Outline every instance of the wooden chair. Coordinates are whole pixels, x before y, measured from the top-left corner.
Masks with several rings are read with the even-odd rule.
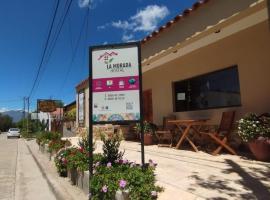
[[[176,116],[172,115],[163,118],[163,125],[161,130],[156,130],[155,133],[158,139],[158,146],[167,146],[172,147],[173,143],[174,133],[175,129],[175,125],[168,122],[171,120],[175,120],[176,118]],[[166,141],[170,144],[167,144],[167,145],[163,143],[164,144],[160,143]]]
[[[219,145],[217,149],[212,152],[213,155],[217,155],[222,149],[223,148],[227,149],[231,154],[236,155],[237,155],[235,151],[231,148],[227,142],[228,142],[228,138],[231,132],[233,123],[234,122],[235,112],[236,111],[230,111],[228,112],[223,112],[222,114],[222,118],[218,129],[214,132],[199,132],[202,134],[206,134],[211,138]]]

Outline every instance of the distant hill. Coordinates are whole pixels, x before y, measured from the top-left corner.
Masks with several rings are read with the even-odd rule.
[[[15,121],[15,123],[21,120],[23,116],[23,110],[10,110],[8,111],[2,112],[1,114],[10,116],[13,120],[14,123]]]

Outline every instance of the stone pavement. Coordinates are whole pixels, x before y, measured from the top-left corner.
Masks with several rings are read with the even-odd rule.
[[[158,184],[164,187],[165,191],[159,196],[159,200],[199,200],[203,199],[212,200],[221,200],[230,199],[234,200],[246,199],[251,200],[253,199],[266,200],[270,199],[270,163],[248,160],[240,157],[227,154],[217,156],[213,156],[203,152],[198,152],[179,150],[152,145],[152,146],[145,146],[145,160],[147,161],[151,159],[158,163],[156,171]],[[124,158],[140,163],[141,159],[140,148],[140,143],[132,142],[123,141],[120,148],[125,151]],[[96,151],[100,153],[102,143],[99,141],[96,142]]]

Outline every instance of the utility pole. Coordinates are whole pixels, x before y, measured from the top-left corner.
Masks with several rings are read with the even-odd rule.
[[[29,97],[26,97],[27,103],[27,135],[29,132]]]
[[[26,107],[25,109],[25,103],[26,97],[23,97],[23,116],[22,120],[23,118],[22,122],[23,124],[22,125],[22,129],[26,128],[25,127],[25,111]]]

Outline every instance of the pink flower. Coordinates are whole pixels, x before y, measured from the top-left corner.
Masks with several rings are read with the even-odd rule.
[[[112,166],[111,162],[108,162],[107,165],[108,169],[109,168]]]
[[[129,161],[125,159],[124,161],[123,159],[123,164],[127,164],[128,162]]]
[[[154,160],[149,159],[149,166],[152,167],[156,167],[157,165],[158,164],[153,161]]]
[[[131,164],[130,162],[130,167],[135,167],[136,166],[136,162],[132,162]]]
[[[127,183],[126,181],[122,179],[122,180],[119,181],[119,184],[120,188],[123,188],[121,189],[125,188],[125,187]]]
[[[157,192],[155,191],[151,191],[151,196],[156,197],[157,196]]]
[[[82,153],[84,150],[82,147],[79,147],[79,151]]]
[[[67,163],[67,159],[63,158],[62,157],[62,161],[65,165]]]
[[[108,189],[109,188],[105,185],[104,185],[101,190],[103,191],[101,192],[107,193]]]

